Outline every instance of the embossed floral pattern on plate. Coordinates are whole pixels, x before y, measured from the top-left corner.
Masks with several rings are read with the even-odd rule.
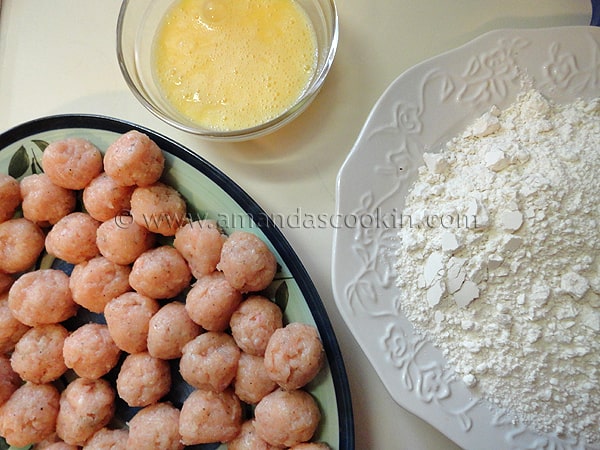
[[[556,101],[565,102],[580,97],[594,97],[600,95],[600,29],[592,27],[562,27],[547,29],[519,30],[499,30],[488,33],[461,47],[415,66],[396,79],[379,99],[338,175],[337,186],[337,214],[356,217],[356,226],[339,228],[334,231],[333,268],[333,286],[335,299],[344,319],[393,398],[401,405],[430,423],[462,447],[470,449],[488,448],[491,441],[496,449],[569,449],[600,448],[596,446],[587,447],[575,437],[540,434],[517,422],[509,414],[475,397],[446,364],[441,353],[415,331],[403,315],[395,280],[403,275],[394,271],[395,240],[399,226],[411,226],[410,218],[402,215],[404,199],[422,161],[422,152],[438,150],[445,142],[493,105],[507,107],[522,89],[534,87]]]

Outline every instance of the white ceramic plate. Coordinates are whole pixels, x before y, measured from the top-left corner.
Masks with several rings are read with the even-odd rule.
[[[488,33],[461,47],[422,63],[405,72],[391,84],[374,107],[350,154],[339,172],[337,183],[337,216],[342,222],[334,232],[333,271],[333,290],[340,312],[388,390],[397,403],[427,421],[462,447],[469,449],[587,449],[576,436],[562,439],[555,435],[539,435],[523,424],[514,424],[506,414],[474,396],[461,381],[455,378],[438,350],[413,332],[413,328],[400,311],[394,264],[395,240],[407,191],[416,175],[416,169],[423,164],[422,152],[435,150],[493,105],[507,107],[522,89],[523,79],[529,79],[532,85],[550,98],[560,102],[600,95],[600,29],[595,27],[562,27],[547,29],[519,30],[499,30]]]

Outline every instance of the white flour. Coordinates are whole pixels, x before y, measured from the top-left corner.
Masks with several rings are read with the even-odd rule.
[[[492,110],[477,121],[464,135],[456,138],[439,154],[426,154],[417,181],[409,194],[403,215],[412,217],[412,226],[401,228],[398,269],[403,311],[418,330],[424,333],[440,348],[459,376],[475,391],[535,430],[574,436],[590,443],[600,444],[600,238],[600,99],[561,106],[549,102],[535,90],[525,93],[507,111]]]

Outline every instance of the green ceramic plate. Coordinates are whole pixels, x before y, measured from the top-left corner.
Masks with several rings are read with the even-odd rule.
[[[166,159],[163,181],[176,188],[187,200],[192,217],[215,219],[228,234],[238,228],[257,234],[267,243],[278,259],[279,271],[266,293],[284,309],[284,320],[313,324],[319,329],[328,361],[318,377],[306,387],[317,400],[323,415],[315,440],[326,442],[333,449],[354,450],[353,417],[348,383],[343,362],[335,336],[323,305],[313,284],[295,252],[266,214],[245,192],[223,173],[191,151],[161,135],[133,124],[106,117],[83,115],[63,115],[43,118],[22,124],[0,135],[0,172],[9,173],[16,178],[41,172],[41,155],[47,143],[69,137],[80,137],[90,140],[102,151],[122,133],[135,129],[145,133],[163,149]],[[174,366],[174,384],[168,399],[176,405],[180,405],[192,389],[178,375]],[[68,326],[91,320],[103,322],[103,315],[93,315],[84,309]],[[136,411],[120,402],[117,406],[117,419],[126,422]],[[68,272],[70,268],[64,262],[45,259],[41,263],[58,267]],[[208,449],[227,448],[217,444],[194,446],[195,449]],[[4,444],[0,439],[0,450]]]

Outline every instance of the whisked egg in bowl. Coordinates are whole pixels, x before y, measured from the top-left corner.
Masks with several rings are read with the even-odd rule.
[[[122,73],[129,87],[140,102],[151,112],[174,127],[209,139],[234,141],[255,138],[271,132],[290,122],[308,106],[318,93],[333,63],[338,42],[338,18],[334,0],[175,0],[171,2],[156,0],[124,0],[117,23],[117,55]]]

